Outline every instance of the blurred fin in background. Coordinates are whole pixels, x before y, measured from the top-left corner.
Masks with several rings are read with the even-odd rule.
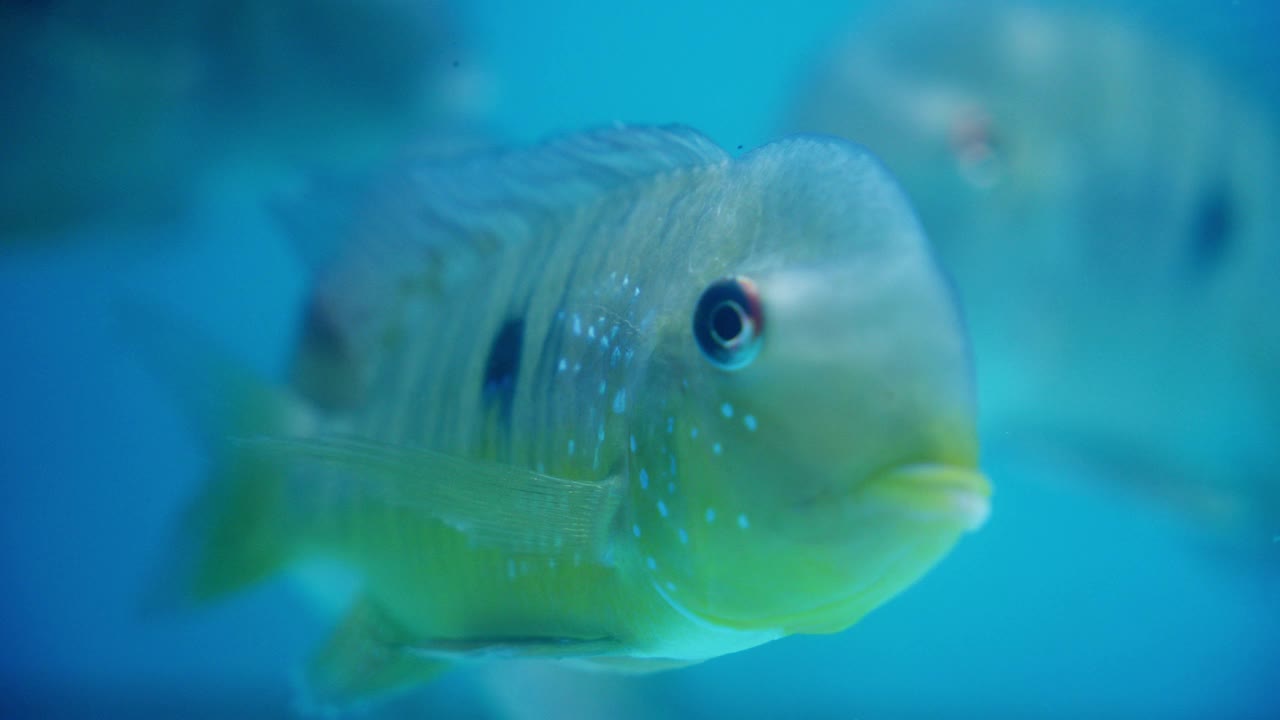
[[[278,0],[252,1],[182,0],[178,2],[56,0],[0,5],[0,91],[8,109],[0,118],[0,247],[43,244],[81,230],[163,225],[178,220],[208,183],[274,190],[282,175],[367,166],[382,160],[411,139],[465,124],[484,98],[484,79],[460,41],[455,18],[445,3],[404,0]]]
[[[785,129],[829,133],[854,138],[882,157],[904,185],[961,293],[975,343],[984,429],[992,443],[1018,444],[1107,469],[1112,482],[1211,529],[1234,552],[1274,556],[1273,536],[1280,532],[1280,444],[1280,317],[1264,309],[1274,305],[1273,280],[1280,275],[1280,206],[1272,197],[1280,178],[1280,143],[1275,113],[1250,86],[1116,7],[1109,11],[1058,3],[984,0],[964,3],[918,2],[885,7],[865,18],[828,57],[800,94]]]

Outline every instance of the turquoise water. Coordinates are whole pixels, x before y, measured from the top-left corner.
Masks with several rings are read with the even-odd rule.
[[[261,201],[260,184],[229,172],[201,185],[182,219],[151,227],[62,228],[57,243],[12,245],[0,260],[0,362],[3,577],[0,713],[7,717],[288,716],[295,668],[324,635],[329,622],[285,582],[264,585],[226,603],[184,615],[145,617],[138,608],[142,588],[179,508],[200,484],[203,462],[198,442],[163,388],[129,350],[114,311],[122,297],[158,305],[190,320],[258,370],[281,375],[306,285],[303,269]],[[985,465],[997,488],[993,518],[923,580],[849,631],[836,635],[792,638],[685,670],[635,678],[585,675],[525,665],[467,669],[381,709],[387,716],[568,717],[574,712],[631,717],[1274,717],[1280,704],[1280,542],[1240,557],[1208,548],[1204,531],[1154,504],[1081,477],[1089,471],[1026,457],[988,437]],[[512,143],[615,121],[688,123],[730,149],[769,140],[808,67],[860,14],[856,4],[649,3],[625,10],[587,1],[540,4],[483,0],[466,5],[451,40],[483,133]],[[1280,14],[1262,2],[1149,3],[1124,6],[1130,16],[1202,53],[1273,108],[1280,108],[1280,51],[1274,42]]]

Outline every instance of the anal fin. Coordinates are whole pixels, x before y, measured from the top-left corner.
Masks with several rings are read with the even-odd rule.
[[[304,712],[343,710],[431,681],[451,667],[452,663],[442,659],[425,657],[409,650],[402,641],[402,634],[374,603],[367,598],[360,598],[325,645],[312,659],[306,668],[303,695],[299,702]]]

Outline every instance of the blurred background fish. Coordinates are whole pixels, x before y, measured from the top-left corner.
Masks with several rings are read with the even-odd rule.
[[[104,226],[120,231],[137,225],[172,226],[214,185],[254,186],[264,193],[305,172],[355,168],[380,159],[426,130],[456,123],[481,100],[483,79],[458,36],[453,11],[443,3],[398,0],[223,2],[188,0],[166,4],[132,0],[105,3],[57,0],[39,3],[5,3],[0,9],[0,90],[7,107],[0,120],[0,243],[12,246],[66,239],[76,228]]]
[[[1269,189],[1280,181],[1280,126],[1257,92],[1157,31],[1131,23],[1123,12],[1005,0],[965,3],[916,3],[886,8],[850,32],[804,89],[788,126],[857,138],[882,155],[920,204],[922,218],[960,289],[975,339],[984,430],[994,441],[1070,463],[1231,539],[1233,554],[1272,557],[1271,541],[1280,522],[1280,443],[1280,410],[1274,394],[1280,359],[1273,345],[1280,319],[1262,310],[1280,266],[1280,208]]]

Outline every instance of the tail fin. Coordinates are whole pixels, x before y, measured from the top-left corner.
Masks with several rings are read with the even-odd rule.
[[[154,311],[130,305],[120,313],[128,335],[156,375],[173,388],[185,414],[199,434],[212,459],[207,486],[182,516],[177,539],[166,549],[167,557],[145,603],[150,607],[169,607],[214,599],[269,576],[290,560],[296,541],[289,536],[288,523],[284,522],[284,467],[270,457],[245,451],[237,439],[265,435],[293,435],[304,429],[311,420],[309,410],[283,390],[260,379],[183,324]]]

